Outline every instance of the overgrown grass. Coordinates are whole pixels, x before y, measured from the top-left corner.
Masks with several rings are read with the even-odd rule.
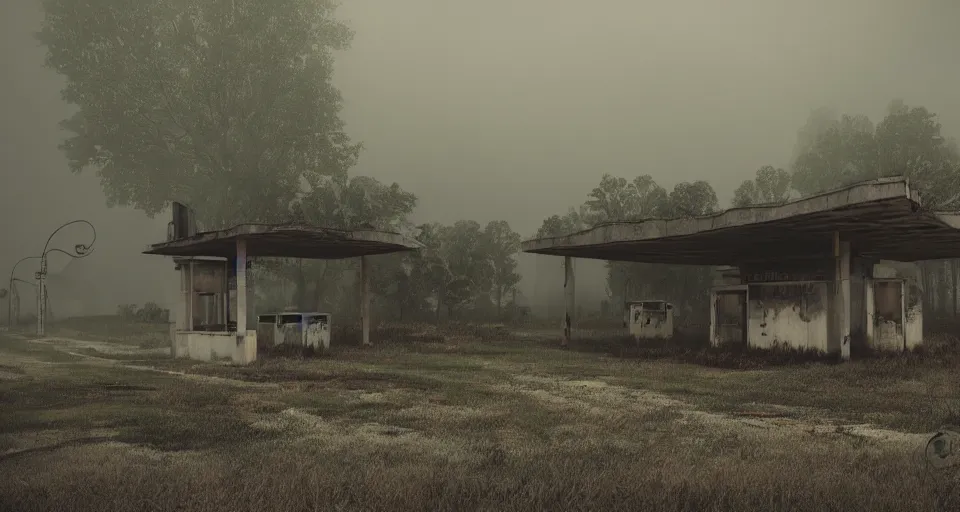
[[[764,349],[737,344],[722,346],[712,346],[705,337],[685,335],[678,335],[668,339],[653,339],[639,340],[630,335],[603,335],[573,338],[567,347],[574,351],[598,353],[624,358],[647,359],[647,360],[668,359],[711,367],[731,369],[756,369],[816,362],[825,363],[839,362],[836,357],[813,350],[796,349],[780,346]],[[551,346],[557,343],[553,340],[542,340],[540,346]]]
[[[160,348],[169,346],[169,323],[154,323],[132,322],[115,315],[81,317],[69,318],[49,324],[47,335],[60,336],[85,340],[108,341],[145,348]]]
[[[882,442],[834,430],[813,435],[802,429],[752,428],[733,419],[738,413],[774,410],[804,423],[865,422],[922,433],[950,420],[960,380],[949,361],[920,353],[897,359],[876,358],[837,365],[812,359],[785,365],[689,364],[683,354],[703,354],[701,348],[646,345],[651,354],[631,357],[587,346],[564,350],[538,343],[410,340],[367,348],[339,347],[327,358],[267,357],[247,367],[179,361],[156,361],[155,366],[187,372],[192,378],[127,369],[124,362],[91,364],[75,357],[60,359],[56,347],[0,338],[0,355],[17,379],[0,382],[0,460],[0,510],[181,510],[185,511],[392,510],[770,510],[957,510],[960,506],[956,474],[932,473],[915,454],[920,445]],[[759,354],[743,353],[730,356],[749,362]]]

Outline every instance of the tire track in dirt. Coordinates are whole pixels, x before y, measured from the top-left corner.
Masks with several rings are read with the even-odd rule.
[[[223,377],[195,374],[174,370],[169,370],[147,366],[129,364],[123,360],[109,358],[74,351],[69,348],[92,349],[105,354],[130,355],[142,354],[146,358],[169,352],[165,349],[141,349],[137,347],[126,347],[118,348],[115,344],[55,336],[40,338],[33,338],[17,334],[7,334],[8,337],[50,347],[62,353],[80,358],[89,364],[122,368],[131,370],[157,373],[180,377],[190,380],[222,384],[235,387],[254,388],[277,388],[280,384],[274,383],[251,382]],[[23,362],[53,365],[76,364],[76,362],[66,363],[51,362],[33,358],[21,358]],[[100,350],[105,346],[108,350]]]
[[[647,390],[635,390],[616,385],[610,385],[601,380],[569,380],[521,375],[514,375],[514,382],[496,386],[499,390],[519,392],[536,399],[549,407],[574,407],[582,410],[618,408],[622,410],[644,410],[669,409],[682,414],[681,422],[691,422],[746,431],[762,432],[768,435],[788,435],[792,436],[813,435],[823,437],[845,435],[859,437],[904,448],[913,448],[925,444],[932,434],[917,434],[882,428],[868,424],[853,424],[823,415],[819,422],[788,416],[792,409],[779,406],[786,411],[782,414],[762,415],[745,412],[719,413],[704,411],[689,403],[663,394]]]

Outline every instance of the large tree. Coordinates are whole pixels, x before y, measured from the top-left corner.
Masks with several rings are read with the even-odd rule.
[[[660,215],[667,198],[667,192],[655,182],[651,176],[647,175],[638,176],[632,181],[628,181],[624,178],[605,174],[601,179],[600,184],[591,191],[585,204],[586,209],[585,220],[590,224],[596,225],[605,222],[639,220]]]
[[[423,245],[422,249],[411,256],[412,269],[411,278],[422,283],[425,295],[433,299],[435,320],[439,323],[448,285],[452,277],[445,258],[443,243],[446,232],[448,228],[438,223],[430,223],[418,226],[417,240]]]
[[[884,175],[906,175],[925,194],[924,202],[929,206],[938,209],[956,208],[960,202],[960,153],[955,142],[944,137],[936,115],[923,107],[910,107],[896,99],[889,105],[887,116],[877,125],[874,137],[878,152],[879,174]]]
[[[521,236],[512,229],[507,221],[489,221],[484,230],[484,235],[493,268],[492,282],[494,299],[498,320],[501,316],[505,297],[515,290],[522,277],[516,272],[517,264],[515,257],[520,250]]]
[[[665,218],[699,216],[717,212],[719,206],[715,190],[705,181],[678,183],[669,193],[646,174],[631,180],[604,174],[598,186],[588,193],[587,200],[579,210],[572,210],[565,216],[553,216],[544,220],[537,236],[557,236],[567,234],[587,226],[607,222],[634,221],[658,217]],[[699,313],[706,311],[704,303],[705,295],[698,287],[708,289],[709,269],[693,266],[678,266],[614,261],[608,263],[608,288],[613,302],[621,304],[627,300],[659,298],[674,301],[681,311]]]
[[[763,166],[756,173],[755,180],[746,180],[734,191],[733,207],[742,207],[761,204],[783,204],[790,198],[791,177],[790,173],[783,169],[770,166]]]
[[[835,187],[880,176],[879,157],[872,122],[864,116],[843,115],[839,120],[820,126],[820,132],[815,135],[801,132],[802,137],[814,138],[803,151],[798,154],[793,164],[792,185],[803,197]]]
[[[411,193],[405,191],[396,183],[388,185],[366,176],[348,178],[345,173],[317,180],[305,188],[292,203],[287,221],[297,223],[305,223],[340,229],[352,229],[363,226],[390,231],[408,231],[410,227],[407,219],[416,206],[417,198]],[[328,308],[353,294],[346,286],[345,274],[357,272],[357,259],[332,260],[270,259],[262,261],[261,266],[275,278],[292,283],[294,287],[294,300],[300,309]],[[371,287],[376,294],[398,303],[409,297],[408,293],[417,293],[404,285],[405,279],[399,275],[409,276],[410,266],[406,254],[382,255],[373,259]]]
[[[582,230],[587,227],[586,217],[588,217],[587,209],[584,205],[577,209],[570,208],[566,214],[562,215],[553,215],[544,219],[540,227],[535,235],[538,238],[544,238],[557,237],[569,235]]]
[[[717,212],[719,208],[719,203],[715,191],[708,182],[701,180],[693,182],[679,182],[670,193],[663,208],[664,215],[673,218],[702,216]]]
[[[839,119],[810,121],[798,134],[798,153],[793,164],[792,186],[804,196],[860,181],[886,176],[901,175],[908,177],[926,196],[925,203],[934,208],[954,208],[959,204],[960,172],[960,154],[955,143],[943,136],[935,114],[922,107],[910,107],[896,99],[889,105],[886,117],[876,126],[864,115],[843,115]]]
[[[66,79],[62,97],[78,111],[62,125],[73,134],[62,146],[75,173],[89,167],[96,168],[109,204],[131,205],[153,216],[175,199],[196,208],[198,219],[210,228],[245,221],[275,221],[283,214],[303,183],[321,175],[341,175],[354,163],[359,147],[349,141],[339,117],[341,97],[332,84],[333,50],[345,48],[352,33],[334,18],[334,3],[329,0],[94,0],[43,0],[45,16],[39,39],[47,48],[47,64]]]
[[[903,101],[895,100],[889,104],[885,117],[876,127],[864,116],[843,116],[838,119],[825,116],[810,120],[798,134],[798,151],[793,167],[792,186],[803,195],[809,195],[855,182],[885,176],[903,175],[911,180],[911,185],[921,192],[925,206],[932,209],[954,210],[960,207],[960,153],[955,142],[943,136],[937,116],[922,106],[908,106]],[[954,260],[950,262],[924,262],[924,309],[933,315],[940,311],[950,310],[951,316],[957,314],[960,294],[960,262]]]
[[[450,279],[447,283],[444,298],[444,302],[451,316],[482,296],[486,296],[489,304],[489,294],[492,289],[495,269],[490,257],[490,248],[481,225],[475,221],[461,220],[443,230],[441,245],[441,253],[450,273]]]

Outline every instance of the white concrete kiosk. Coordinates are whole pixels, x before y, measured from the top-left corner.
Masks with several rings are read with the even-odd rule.
[[[342,230],[303,225],[278,225],[244,224],[230,229],[193,234],[183,226],[174,226],[169,241],[152,245],[144,253],[173,257],[181,278],[181,294],[178,307],[173,310],[175,317],[172,347],[172,356],[205,361],[227,359],[236,364],[248,364],[257,358],[257,325],[247,325],[248,309],[255,311],[255,304],[249,303],[247,270],[250,257],[279,257],[317,259],[361,258],[361,317],[363,344],[370,345],[369,280],[368,258],[373,255],[420,249],[422,245],[399,234],[369,229],[355,230]]]

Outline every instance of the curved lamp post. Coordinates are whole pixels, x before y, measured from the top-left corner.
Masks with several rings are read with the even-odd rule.
[[[65,223],[52,232],[45,243],[43,251],[40,256],[40,270],[35,274],[38,281],[37,296],[38,309],[37,322],[37,336],[44,336],[45,327],[44,323],[46,310],[46,297],[45,278],[47,271],[47,254],[51,252],[60,252],[76,259],[82,258],[89,255],[96,239],[96,230],[92,223],[82,219]],[[93,236],[92,240],[87,244],[75,244],[73,253],[54,248],[49,248],[50,241],[59,231],[68,226],[81,223],[87,225],[91,228]]]
[[[16,262],[11,270],[8,282],[9,283],[8,288],[10,296],[8,300],[8,325],[12,327],[14,324],[13,317],[13,313],[14,287],[13,287],[15,271],[19,264],[30,259],[39,259],[39,256],[29,256],[21,259]],[[18,295],[17,298],[19,300]]]
[[[33,259],[41,259],[41,256],[27,256],[17,261],[11,270],[8,280],[8,289],[10,296],[8,303],[8,313],[7,320],[8,326],[12,326],[19,322],[13,322],[13,301],[16,297],[19,312],[19,294],[15,293],[14,282],[22,282],[30,285],[36,287],[36,283],[16,278],[15,271],[19,264],[25,261]],[[62,253],[68,256],[76,258],[75,255],[57,248],[52,248],[47,251],[48,253],[57,252]]]

